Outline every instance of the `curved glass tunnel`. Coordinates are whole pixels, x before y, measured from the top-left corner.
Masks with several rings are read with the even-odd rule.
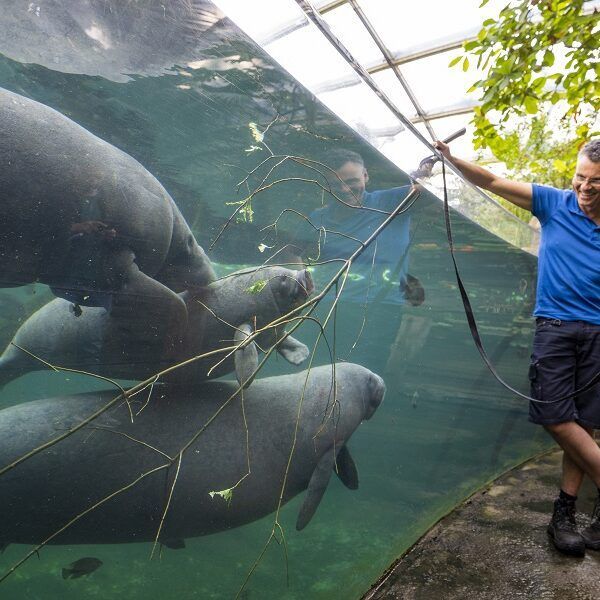
[[[388,392],[373,416],[345,437],[342,424],[351,404],[365,403],[365,396],[349,386],[319,417],[323,428],[339,426],[337,444],[346,444],[357,466],[360,487],[352,491],[333,476],[311,521],[301,532],[294,527],[319,456],[320,427],[291,419],[304,399],[303,387],[270,386],[259,427],[230,431],[215,418],[216,441],[202,463],[215,480],[199,482],[196,488],[222,492],[240,482],[230,495],[176,496],[186,481],[173,481],[179,461],[182,479],[196,477],[186,466],[190,454],[202,455],[202,435],[163,473],[159,505],[97,525],[104,533],[64,544],[59,536],[0,583],[4,598],[226,598],[305,598],[358,598],[394,559],[458,502],[502,471],[548,446],[548,439],[528,421],[526,403],[507,394],[486,370],[471,340],[450,259],[440,199],[423,189],[416,201],[382,233],[316,307],[292,334],[315,355],[297,367],[273,352],[246,391],[250,408],[260,380],[342,360],[363,365],[383,378]],[[317,295],[344,263],[330,259],[348,258],[386,214],[352,207],[327,163],[336,149],[360,153],[369,174],[368,191],[397,189],[396,202],[407,194],[410,179],[333,115],[208,2],[175,3],[169,8],[154,2],[131,4],[61,1],[49,7],[9,2],[1,17],[0,80],[3,89],[48,106],[138,161],[168,191],[220,279],[241,268],[305,260]],[[123,281],[116,275],[99,284],[107,256],[135,244],[122,237],[133,190],[123,187],[123,220],[106,222],[106,213],[90,211],[71,220],[59,194],[51,197],[58,217],[40,228],[34,202],[68,182],[69,153],[47,160],[54,172],[16,171],[5,149],[2,159],[2,287],[0,291],[0,335],[3,348],[36,310],[62,296],[67,322],[80,323],[95,300],[109,316],[124,306]],[[486,349],[507,382],[526,393],[536,269],[526,225],[521,226],[518,245],[510,244],[452,210],[457,257]],[[0,514],[18,514],[16,526],[0,527],[2,575],[33,548],[112,491],[101,488],[93,457],[108,421],[81,436],[81,459],[63,454],[64,440],[51,447],[53,470],[34,478],[36,456],[0,475]],[[0,394],[0,429],[8,413],[42,399],[107,389],[116,397],[115,385],[81,373],[57,371],[35,362],[37,371],[8,376]],[[129,523],[146,510],[158,535],[162,515],[166,531],[175,515],[163,509],[172,495],[171,511],[219,503],[220,532],[159,538],[162,545],[151,561],[152,541],[121,538]],[[158,336],[202,336],[201,331],[164,330],[172,313],[160,314],[152,296],[129,311],[121,330],[146,352]],[[103,345],[115,339],[82,335],[71,339],[67,355],[51,353],[39,357],[59,367],[56,357],[67,356],[76,369],[96,372]],[[177,398],[201,396],[209,387],[188,369],[175,383],[159,381],[143,393],[151,406],[164,394]],[[60,251],[60,236],[53,237],[51,225],[69,230],[65,262],[33,272],[9,244],[23,236],[37,246],[36,265]],[[241,498],[254,477],[260,487],[281,490],[284,465],[291,454],[289,487],[299,488],[274,519],[278,494],[250,509]],[[40,524],[47,508],[18,510],[11,495],[13,484],[52,505],[62,494],[80,508],[73,514],[56,509],[52,522]],[[26,415],[0,437],[1,467],[18,457],[2,449],[17,440],[30,450],[43,441]],[[227,293],[229,315],[260,296],[270,276]],[[64,331],[49,324],[57,313],[49,311],[24,350],[47,349]],[[44,128],[41,116],[27,133],[27,153],[48,152],[57,131]],[[114,491],[134,482],[140,474],[134,459],[115,454],[110,471],[124,473]],[[57,417],[50,401],[44,419],[48,440],[74,427],[68,416]],[[63,569],[85,557],[98,558],[76,581],[64,578]],[[92,149],[86,169],[121,177]],[[516,228],[505,212],[491,203],[485,210],[488,220]],[[130,437],[144,438],[143,417],[134,401]],[[44,535],[28,544],[15,542],[19,531],[39,526]],[[291,452],[294,436],[316,454],[303,459]],[[286,413],[269,410],[270,394],[292,408]],[[170,341],[159,354],[159,368],[172,361]],[[299,460],[314,461],[308,476],[294,472]],[[130,386],[146,377],[124,377],[125,368],[113,377]],[[180,432],[165,419],[162,432],[174,440]],[[360,241],[344,228],[358,216]],[[252,469],[262,450],[271,466]],[[80,226],[93,221],[102,223],[100,234]],[[219,476],[229,468],[238,475],[223,483]],[[134,486],[119,494],[119,499],[135,497]],[[2,143],[6,150],[25,142],[21,139]],[[27,236],[36,227],[51,237]],[[310,391],[327,397],[332,386]],[[7,223],[17,223],[24,231],[7,230]],[[176,226],[159,219],[154,228]],[[22,218],[14,219],[16,196]],[[338,289],[337,309],[328,320]],[[203,340],[207,348],[224,340]],[[129,439],[133,454],[143,451]],[[65,199],[79,192],[65,188]],[[299,287],[311,288],[306,275]],[[134,220],[148,217],[143,208]],[[206,419],[191,428],[200,432]]]

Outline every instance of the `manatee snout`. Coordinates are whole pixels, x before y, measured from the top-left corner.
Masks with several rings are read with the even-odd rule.
[[[369,420],[373,415],[382,402],[385,394],[386,388],[384,381],[379,375],[371,372],[368,377],[367,390],[368,395],[365,410],[364,420]]]
[[[296,271],[295,275],[295,279],[297,283],[296,290],[296,295],[294,304],[299,306],[301,304],[305,302],[314,290],[314,284],[310,272],[306,269],[300,271]]]
[[[304,286],[308,297],[314,290],[314,284],[312,278],[308,269],[299,272],[298,278],[300,283]]]

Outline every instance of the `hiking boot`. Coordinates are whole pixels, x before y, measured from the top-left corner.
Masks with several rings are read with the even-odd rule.
[[[577,556],[584,556],[586,544],[582,536],[577,530],[575,515],[575,504],[572,502],[566,502],[558,498],[554,503],[554,510],[550,524],[548,526],[547,531],[557,549],[566,554]],[[600,525],[598,531],[600,535]]]
[[[595,550],[600,550],[600,496],[596,501],[592,515],[590,525],[583,530],[582,534],[586,547]]]

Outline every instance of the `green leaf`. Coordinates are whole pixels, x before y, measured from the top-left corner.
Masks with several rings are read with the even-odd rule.
[[[452,59],[448,65],[448,67],[452,67],[456,65],[462,58],[462,56],[458,56],[453,59]]]
[[[259,293],[264,289],[268,282],[268,280],[259,280],[244,290],[246,293],[254,295]]]
[[[497,22],[494,19],[490,18],[488,19],[486,19],[482,24],[483,27],[487,27]]]
[[[233,493],[233,488],[228,488],[228,489],[217,491],[210,491],[209,494],[211,498],[218,496],[225,500],[228,506],[231,504],[232,497]]]
[[[555,57],[553,53],[550,49],[547,49],[544,55],[543,60],[543,66],[549,67],[553,65],[555,61]]]
[[[524,105],[527,113],[530,114],[536,114],[538,111],[538,103],[537,99],[532,97],[533,96],[526,96],[524,101]]]
[[[560,159],[554,159],[552,163],[555,169],[560,173],[565,173],[568,167],[565,161],[564,161]]]
[[[465,72],[468,70],[469,66],[469,61],[467,57],[465,57],[463,61],[463,65],[462,66],[463,72]]]
[[[547,79],[546,77],[539,77],[537,78],[531,82],[531,86],[536,92],[542,89],[546,83]]]
[[[471,40],[465,43],[464,42],[463,47],[465,51],[470,51],[478,47],[480,43],[476,40]]]

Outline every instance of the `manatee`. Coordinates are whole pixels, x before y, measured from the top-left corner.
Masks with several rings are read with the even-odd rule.
[[[156,318],[164,334],[175,328],[184,329],[187,316],[185,304],[176,292],[202,287],[214,279],[212,266],[171,197],[161,184],[134,158],[99,138],[54,109],[9,91],[0,88],[0,158],[2,165],[0,176],[0,287],[15,287],[38,281],[49,285],[55,294],[82,306],[102,306],[124,319],[143,311]]]
[[[0,543],[39,544],[88,508],[95,507],[51,540],[52,544],[83,544],[153,542],[176,476],[176,482],[159,540],[167,542],[205,535],[240,526],[265,516],[276,509],[299,417],[296,442],[282,499],[284,503],[307,489],[297,520],[297,530],[306,526],[317,509],[333,471],[337,472],[342,482],[354,489],[358,484],[357,470],[346,443],[362,421],[370,419],[383,399],[385,386],[381,378],[362,366],[350,363],[336,364],[334,385],[332,364],[306,371],[256,380],[244,394],[235,382],[211,381],[197,388],[167,384],[156,385],[144,409],[145,393],[132,397],[133,423],[126,402],[118,402],[91,423],[0,476]],[[116,396],[113,390],[27,402],[0,411],[0,466],[7,465],[33,448],[67,431]],[[191,443],[178,462],[178,454],[205,425],[206,429]],[[101,501],[139,479],[137,483],[106,501]],[[212,422],[208,420],[225,405]]]
[[[75,317],[70,303],[62,299],[55,299],[36,312],[19,328],[12,341],[19,346],[9,344],[0,358],[0,386],[30,371],[48,368],[43,363],[24,352],[21,348],[55,365],[93,372],[107,377],[142,380],[173,364],[195,356],[240,342],[257,328],[261,328],[305,301],[314,288],[308,271],[294,271],[281,267],[258,267],[237,272],[212,283],[204,289],[201,296],[185,295],[188,312],[188,323],[183,340],[176,350],[165,357],[164,344],[158,336],[153,339],[152,323],[145,312],[122,320],[102,308],[82,307],[80,317]],[[209,374],[208,370],[224,357],[225,353],[207,357],[175,371],[168,376],[169,380],[190,384],[200,382],[210,377],[217,377],[235,370],[239,382],[250,383],[251,376],[258,364],[258,348],[268,349],[281,339],[284,327],[277,327],[264,332],[258,339],[228,358]],[[309,354],[308,347],[289,335],[277,345],[277,351],[292,364],[299,365]]]

